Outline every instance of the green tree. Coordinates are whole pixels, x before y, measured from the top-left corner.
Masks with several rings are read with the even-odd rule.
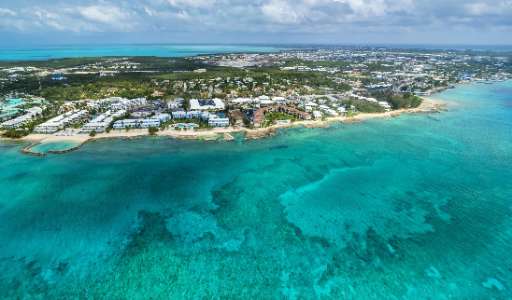
[[[154,127],[149,127],[148,129],[148,133],[151,135],[156,135],[157,131],[158,133],[158,128]]]

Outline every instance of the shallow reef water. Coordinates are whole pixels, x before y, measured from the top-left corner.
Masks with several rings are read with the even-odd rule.
[[[164,138],[145,138],[133,140],[104,140],[86,144],[80,150],[62,155],[34,157],[21,154],[22,143],[0,142],[0,298],[5,299],[417,299],[512,299],[512,109],[507,104],[512,98],[512,81],[490,85],[464,85],[436,96],[449,102],[449,111],[433,115],[406,115],[388,120],[379,120],[314,129],[300,128],[280,131],[275,137],[256,141],[210,142],[180,141]]]

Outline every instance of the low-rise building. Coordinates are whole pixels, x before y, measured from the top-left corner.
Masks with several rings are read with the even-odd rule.
[[[229,118],[222,116],[221,116],[214,114],[210,114],[209,117],[208,121],[208,125],[212,127],[229,127],[230,123],[230,122]]]
[[[39,107],[35,107],[28,109],[26,113],[23,115],[18,117],[11,120],[9,120],[1,124],[0,127],[4,128],[5,129],[14,129],[19,128],[25,125],[39,115],[41,115],[43,110]]]
[[[172,114],[172,118],[175,119],[200,119],[206,121],[207,121],[209,117],[209,113],[208,112],[196,111],[190,111],[186,112],[181,110],[179,111],[173,111]]]
[[[276,112],[285,113],[293,116],[301,120],[311,120],[311,114],[300,110],[294,107],[285,105],[280,105],[276,106],[272,106],[258,109],[254,112],[253,117],[253,123],[254,127],[261,127],[265,118],[265,115],[270,112]]]
[[[174,126],[176,129],[185,130],[193,130],[199,127],[200,126],[194,123],[179,123]]]
[[[111,104],[111,108],[114,110],[133,110],[144,106],[148,103],[147,102],[146,98],[127,99],[123,98],[110,98],[111,101],[112,99],[114,103]]]
[[[237,109],[235,110],[231,110],[229,113],[230,119],[234,126],[238,126],[240,127],[244,125],[244,121],[245,117],[243,112],[241,110]]]
[[[160,126],[160,120],[159,120],[155,118],[150,118],[152,119],[125,119],[114,122],[113,127],[115,129],[137,128],[152,128],[150,127],[156,128]]]
[[[102,133],[106,131],[110,126],[116,117],[117,118],[118,118],[126,114],[126,110],[121,110],[116,112],[108,111],[105,113],[98,116],[82,127],[81,132],[84,133],[92,133],[90,132]]]
[[[388,102],[384,101],[379,101],[378,104],[382,107],[387,110],[391,110],[392,107],[391,106]]]
[[[190,102],[190,109],[192,110],[205,111],[220,111],[225,110],[225,106],[224,102],[220,99],[216,98],[212,99],[205,99],[201,100],[197,99],[191,99]]]
[[[169,114],[159,114],[151,118],[139,119],[125,119],[114,122],[113,127],[115,129],[138,128],[159,128],[162,123],[166,122],[172,118]]]
[[[75,110],[58,116],[47,121],[37,126],[34,131],[37,133],[47,134],[54,133],[64,128],[69,125],[77,122],[82,120],[87,117],[88,113],[86,110]]]

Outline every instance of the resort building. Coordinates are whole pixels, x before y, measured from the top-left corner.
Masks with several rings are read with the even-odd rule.
[[[0,127],[4,129],[14,129],[22,127],[38,116],[41,115],[43,110],[39,107],[34,107],[27,110],[27,113],[14,119],[7,121],[1,124]]]
[[[117,98],[109,98],[108,100],[115,102],[111,104],[111,109],[116,110],[133,110],[144,106],[148,103],[147,102],[146,98],[127,99],[123,98]]]
[[[177,98],[172,101],[168,103],[168,108],[172,110],[178,109],[183,107],[184,101],[184,99],[182,98]]]
[[[185,130],[193,130],[199,127],[200,126],[194,123],[179,123],[174,126],[176,129]]]
[[[337,112],[328,106],[326,105],[319,105],[318,107],[321,111],[327,115],[328,115],[332,117],[337,116],[338,114]]]
[[[342,115],[346,115],[347,111],[347,110],[346,108],[342,106],[343,107],[340,107],[336,110]]]
[[[287,100],[286,98],[282,97],[272,97],[272,101],[277,104],[286,104]]]
[[[159,128],[162,123],[170,120],[171,116],[168,114],[159,114],[154,117],[150,118],[142,119],[125,119],[116,121],[113,125],[114,130],[115,129],[138,128]]]
[[[115,129],[137,128],[152,128],[150,127],[156,128],[160,126],[160,121],[157,119],[152,118],[150,119],[125,119],[116,121],[113,125],[114,130]]]
[[[252,98],[244,98],[241,97],[233,99],[230,102],[235,105],[242,105],[255,104],[259,103],[258,99]]]
[[[313,113],[313,118],[316,119],[321,119],[323,115],[320,111],[314,110],[316,111],[311,112]]]
[[[181,111],[175,111],[173,112],[172,113],[172,118],[175,119],[200,119],[206,121],[209,119],[210,113],[206,112],[198,111],[187,111],[189,112]]]
[[[220,99],[216,98],[212,99],[208,99],[204,100],[192,99],[190,101],[190,109],[192,110],[207,111],[220,111],[225,110],[225,106],[224,102]]]
[[[244,121],[245,117],[243,112],[239,109],[235,109],[237,110],[233,110],[229,111],[229,115],[232,123],[233,123],[234,126],[242,127],[244,125]]]
[[[172,118],[170,114],[165,113],[161,113],[156,115],[155,114],[155,118],[159,119],[162,123],[168,122]]]
[[[98,116],[82,127],[81,132],[84,133],[92,133],[90,132],[102,133],[106,131],[110,126],[115,118],[118,118],[126,114],[126,110],[121,110],[116,112],[108,111],[105,113]]]
[[[351,94],[350,97],[360,100],[366,101],[369,102],[378,103],[378,100],[377,99],[368,97],[362,96],[355,94]]]
[[[230,119],[220,114],[216,114],[204,111],[191,111],[187,112],[183,111],[173,111],[172,114],[172,118],[176,120],[191,119],[196,119],[208,122],[208,125],[212,127],[228,127],[230,124]]]
[[[89,113],[85,110],[77,110],[63,114],[51,119],[44,123],[37,126],[34,131],[37,133],[46,134],[51,134],[63,129],[68,125],[73,124],[82,120],[86,118]]]
[[[261,106],[269,106],[274,104],[274,100],[273,102],[270,97],[265,95],[262,95],[257,98],[260,105]]]
[[[214,114],[209,114],[208,125],[212,127],[229,127],[230,123],[230,122],[229,118],[221,116]]]
[[[288,114],[293,116],[301,120],[311,120],[311,114],[300,110],[294,107],[283,105],[279,105],[277,106],[273,106],[269,107],[261,108],[255,111],[253,117],[253,124],[255,128],[261,127],[267,113],[274,112],[279,112]]]

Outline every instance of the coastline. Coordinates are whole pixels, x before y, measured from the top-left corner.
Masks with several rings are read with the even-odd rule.
[[[332,123],[356,123],[368,120],[382,118],[392,118],[397,117],[403,114],[436,113],[444,111],[447,105],[446,101],[430,97],[422,97],[422,104],[417,108],[403,109],[381,113],[362,113],[352,116],[343,116],[328,118],[321,120],[299,121],[287,124],[280,124],[274,125],[264,128],[253,129],[236,127],[218,128],[204,130],[188,131],[180,131],[173,129],[167,129],[163,131],[159,131],[155,136],[172,138],[184,140],[192,140],[215,141],[219,140],[230,141],[234,140],[232,134],[241,133],[245,135],[245,139],[259,139],[274,135],[280,129],[299,127],[314,128],[328,127]],[[65,153],[79,149],[84,144],[88,142],[104,139],[129,139],[150,136],[147,129],[132,129],[128,131],[124,130],[113,130],[108,133],[102,133],[92,137],[85,134],[81,134],[66,136],[59,136],[47,134],[31,134],[18,140],[30,143],[21,150],[23,153],[38,156],[43,156],[47,154],[30,150],[40,144],[67,142],[77,144],[67,150],[52,151],[48,151],[49,154],[58,154]],[[13,139],[4,139],[7,140],[15,140]]]

